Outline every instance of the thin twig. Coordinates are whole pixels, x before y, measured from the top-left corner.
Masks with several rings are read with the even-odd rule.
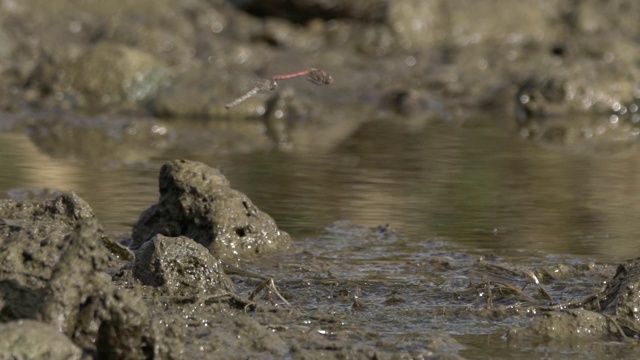
[[[287,306],[291,307],[291,304],[280,294],[275,285],[274,279],[270,278],[269,279],[261,283],[248,297],[249,301],[253,301],[253,300],[260,292],[266,288],[268,288],[276,294],[280,300],[284,302]]]
[[[550,302],[553,302],[553,299],[551,295],[542,285],[534,273],[530,270],[529,270],[524,273],[527,275],[533,280],[537,287],[538,291],[544,298]]]

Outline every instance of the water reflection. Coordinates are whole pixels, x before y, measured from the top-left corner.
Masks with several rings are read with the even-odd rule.
[[[635,151],[614,154],[576,153],[536,146],[502,130],[489,127],[459,128],[446,125],[433,125],[415,133],[388,121],[368,123],[341,145],[328,151],[301,154],[263,151],[240,154],[191,151],[189,157],[221,169],[235,188],[246,193],[260,208],[273,216],[280,226],[299,239],[312,237],[329,224],[341,220],[372,227],[387,223],[415,241],[438,237],[474,249],[483,249],[498,253],[523,254],[537,252],[588,255],[610,262],[640,254],[640,224],[635,220],[639,207],[634,200],[638,194],[638,157]],[[140,212],[157,200],[157,171],[165,160],[184,157],[184,145],[163,148],[140,164],[101,166],[59,158],[55,159],[44,153],[23,134],[3,133],[0,137],[0,192],[4,194],[12,188],[44,187],[75,191],[91,205],[105,227],[112,231],[128,231]]]

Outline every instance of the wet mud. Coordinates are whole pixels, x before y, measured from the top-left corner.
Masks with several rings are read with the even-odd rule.
[[[363,264],[362,277],[345,278],[340,264],[292,249],[290,239],[264,213],[252,230],[265,223],[267,227],[231,241],[227,232],[214,225],[217,221],[233,229],[247,229],[247,218],[260,214],[258,209],[244,205],[240,214],[229,216],[234,206],[214,207],[221,192],[228,191],[239,201],[249,205],[248,198],[229,188],[229,182],[216,170],[196,162],[174,161],[163,166],[160,176],[160,194],[161,213],[174,214],[160,223],[173,225],[160,230],[133,231],[156,236],[113,241],[101,228],[90,207],[75,194],[60,193],[47,200],[1,201],[1,227],[3,234],[0,249],[4,259],[0,271],[2,331],[10,336],[3,340],[3,353],[20,358],[36,358],[45,354],[75,358],[244,358],[248,357],[333,358],[461,358],[458,352],[465,347],[443,330],[397,338],[384,329],[401,321],[409,329],[413,323],[440,317],[439,321],[455,323],[472,318],[511,325],[500,330],[510,343],[541,341],[628,341],[638,336],[638,259],[621,264],[609,280],[612,267],[592,265],[539,268],[509,265],[496,259],[477,258],[453,252],[434,253],[417,266],[426,279],[421,285],[402,282],[402,272],[416,270],[414,263],[396,270],[395,277],[366,275],[369,265]],[[405,235],[385,225],[370,229],[339,222],[327,230],[326,247],[338,239],[350,238],[354,246],[396,241]],[[607,286],[602,289],[593,288],[592,281],[606,279]],[[147,225],[148,211],[142,214],[140,222]],[[187,216],[183,214],[209,214],[214,217]],[[267,242],[269,251],[255,251]],[[128,244],[136,249],[128,250],[120,244]],[[589,286],[581,286],[578,280],[589,282]],[[182,235],[168,230],[182,229]],[[232,249],[251,249],[243,253]]]

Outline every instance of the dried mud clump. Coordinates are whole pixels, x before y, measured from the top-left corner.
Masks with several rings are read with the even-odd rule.
[[[231,281],[224,273],[221,262],[212,255],[206,248],[190,239],[185,237],[172,238],[158,235],[143,245],[138,252],[133,274],[142,284],[157,287],[163,294],[172,295],[191,295],[195,293],[200,293],[212,295],[231,291],[234,287]]]
[[[138,247],[158,234],[170,237],[185,236],[208,248],[216,257],[226,260],[251,257],[259,254],[286,251],[293,248],[290,236],[285,232],[279,229],[271,217],[257,208],[245,194],[231,188],[227,179],[217,170],[198,162],[183,160],[174,160],[164,165],[160,172],[159,186],[160,194],[159,202],[142,213],[139,220],[134,226],[132,235],[134,247]]]
[[[41,201],[20,201],[8,200],[0,201],[0,256],[4,259],[0,264],[0,321],[5,323],[0,331],[13,338],[2,336],[5,342],[0,342],[0,353],[7,358],[38,358],[42,354],[48,354],[53,358],[79,358],[83,354],[111,354],[111,358],[145,358],[154,353],[156,338],[147,313],[147,309],[141,298],[132,292],[116,288],[106,271],[113,258],[104,245],[104,234],[89,205],[74,193],[60,193],[52,199]],[[34,346],[24,345],[23,339]]]

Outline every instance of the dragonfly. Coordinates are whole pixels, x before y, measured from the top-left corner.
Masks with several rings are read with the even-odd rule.
[[[275,90],[277,89],[278,85],[277,81],[290,79],[305,76],[307,80],[316,85],[329,85],[333,83],[333,77],[322,70],[315,68],[310,68],[304,70],[292,73],[277,75],[274,76],[269,79],[263,79],[257,82],[255,86],[246,93],[225,105],[225,108],[230,109],[238,105],[252,97],[260,93],[264,93]]]

